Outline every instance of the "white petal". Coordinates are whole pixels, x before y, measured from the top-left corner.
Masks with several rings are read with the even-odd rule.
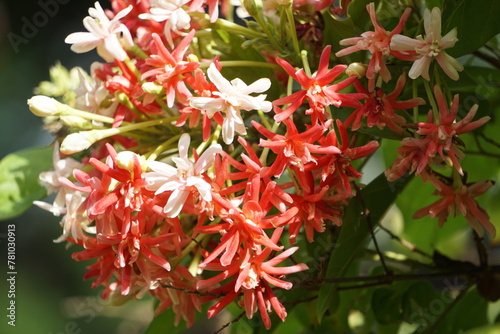
[[[119,38],[115,35],[111,35],[105,39],[104,42],[104,47],[107,53],[108,54],[112,55],[113,58],[122,61],[126,59],[128,54],[124,51],[123,47],[118,39]],[[98,46],[98,50],[99,52],[99,48]]]
[[[174,191],[184,185],[183,183],[179,182],[178,178],[177,180],[172,180],[168,181],[163,184],[156,190],[155,195],[168,191]],[[150,190],[154,190],[153,189],[149,189],[147,185],[146,189]]]
[[[199,177],[189,177],[187,181],[187,185],[191,186],[195,186],[197,189],[202,198],[206,201],[210,201],[212,200],[211,189],[211,185]]]
[[[397,34],[392,37],[390,45],[390,49],[396,51],[413,51],[417,48],[421,48],[423,44],[426,44],[418,40],[410,38],[406,36],[398,34]]]
[[[415,80],[418,76],[422,76],[424,79],[429,80],[428,70],[430,65],[431,59],[430,57],[425,57],[425,56],[418,59],[416,60],[412,66],[409,72],[409,77]]]
[[[146,164],[150,169],[162,175],[169,176],[176,175],[178,170],[174,167],[165,163],[157,161],[150,161]],[[146,173],[146,175],[148,174],[150,173]]]
[[[432,34],[434,38],[435,39],[439,39],[441,36],[441,11],[439,7],[434,7],[430,13],[428,9],[427,8],[424,12],[424,29],[427,35]]]
[[[185,133],[180,137],[178,145],[179,149],[179,156],[184,159],[188,159],[188,152],[190,144],[191,139],[189,134]]]
[[[182,190],[176,189],[171,195],[168,200],[167,203],[164,208],[164,212],[168,214],[166,215],[171,218],[178,216],[189,194],[189,191]]]
[[[234,123],[232,119],[230,118],[226,118],[223,122],[222,129],[222,133],[223,141],[228,145],[232,143],[234,139]]]
[[[190,99],[190,105],[196,109],[205,110],[207,113],[208,117],[212,117],[216,112],[220,111],[224,111],[226,108],[226,104],[224,100],[220,98],[200,97],[194,97]]]
[[[266,91],[270,88],[271,84],[271,81],[267,78],[261,78],[253,83],[247,87],[245,91],[241,92],[246,94],[253,93],[260,93]]]
[[[448,32],[445,36],[441,38],[441,41],[439,45],[440,45],[441,49],[445,49],[453,47],[458,40],[457,36],[456,38],[457,33],[457,29],[455,28],[452,29],[452,30]]]
[[[194,174],[196,175],[200,175],[213,165],[215,158],[215,156],[223,151],[221,146],[217,144],[211,146],[206,150],[203,153],[196,162],[194,166]]]
[[[223,77],[221,73],[217,69],[214,63],[211,63],[207,71],[207,74],[211,82],[214,83],[218,90],[221,92],[227,93],[231,91],[233,87],[229,81]]]
[[[93,49],[103,41],[100,38],[91,33],[77,32],[78,33],[73,33],[67,36],[64,42],[68,44],[73,44],[71,48],[74,52],[78,53],[82,53],[87,52]]]
[[[192,169],[192,162],[186,158],[176,157],[172,157],[172,159],[175,163],[178,171],[186,171],[186,172]]]

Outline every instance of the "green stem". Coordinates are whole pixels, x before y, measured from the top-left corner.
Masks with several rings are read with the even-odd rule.
[[[154,161],[160,154],[161,153],[168,149],[172,143],[177,142],[181,135],[179,134],[167,140],[161,144],[157,147],[155,149],[153,152],[151,152],[147,159],[149,161]]]
[[[303,65],[304,70],[306,75],[309,77],[311,77],[311,71],[309,65],[307,56],[307,52],[306,50],[302,50],[300,53]]]
[[[296,28],[295,24],[294,15],[292,9],[292,2],[289,2],[291,3],[286,6],[285,11],[287,18],[288,23],[287,27],[290,34],[292,38],[292,42],[294,49],[294,50],[297,55],[300,51],[300,49],[296,32]]]
[[[439,118],[439,110],[437,107],[436,101],[435,101],[430,84],[427,80],[424,80],[424,87],[428,98],[431,105],[433,115],[435,123],[436,122],[438,122]]]
[[[223,65],[223,67],[264,67],[278,70],[283,68],[277,65],[265,62],[256,61],[236,60],[232,61],[220,61],[219,63]],[[200,63],[200,67],[201,69],[205,69],[209,67],[211,63],[207,62],[203,62],[205,63]]]
[[[412,92],[413,98],[417,98],[418,96],[418,88],[417,84],[415,80],[413,80],[412,85]],[[414,106],[416,107],[413,107],[413,115],[414,123],[418,123],[419,119],[418,106]]]
[[[218,19],[211,25],[215,26],[216,29],[220,29],[224,31],[228,31],[242,36],[251,39],[262,38],[266,38],[266,35],[255,31],[251,29],[242,26],[226,20],[222,19]]]

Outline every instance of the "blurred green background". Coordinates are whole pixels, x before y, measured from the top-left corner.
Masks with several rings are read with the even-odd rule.
[[[152,317],[152,305],[150,299],[117,307],[108,307],[99,299],[101,289],[90,289],[90,282],[82,280],[86,264],[73,261],[71,257],[72,250],[66,251],[64,243],[56,244],[51,241],[60,235],[59,218],[35,207],[19,217],[9,221],[0,222],[0,319],[0,333],[73,334],[82,333],[142,333]],[[49,79],[49,68],[58,61],[68,68],[79,66],[87,70],[94,60],[98,60],[94,53],[78,55],[73,53],[64,42],[65,37],[72,32],[84,31],[82,20],[96,0],[0,0],[0,113],[2,118],[0,124],[0,158],[20,149],[47,146],[52,142],[51,136],[42,129],[42,120],[31,114],[25,101],[33,95],[33,90],[41,81]],[[16,327],[7,325],[8,288],[7,280],[7,228],[9,224],[16,224]],[[101,1],[102,6],[108,5],[108,1]]]

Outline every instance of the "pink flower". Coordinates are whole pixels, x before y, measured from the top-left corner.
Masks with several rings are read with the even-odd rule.
[[[424,39],[420,34],[414,39],[401,35],[395,35],[392,39],[390,46],[392,50],[416,52],[417,58],[413,64],[409,72],[409,77],[415,79],[419,76],[430,81],[428,72],[431,61],[435,58],[438,63],[446,74],[455,81],[459,78],[458,72],[463,70],[463,65],[459,63],[456,59],[448,55],[444,50],[453,47],[458,40],[456,37],[456,28],[453,29],[444,36],[441,36],[441,11],[439,7],[435,7],[430,11],[425,8],[424,15],[424,27],[426,35]]]
[[[398,24],[391,32],[387,32],[380,24],[376,15],[374,3],[370,3],[366,7],[374,27],[374,31],[368,31],[361,34],[361,37],[356,37],[344,39],[339,42],[340,45],[354,45],[335,53],[338,58],[358,51],[365,50],[369,51],[373,55],[369,63],[366,75],[366,78],[373,79],[378,72],[386,83],[391,79],[391,75],[385,63],[384,57],[390,54],[394,54],[394,49],[390,47],[391,40],[395,34],[400,34],[411,12],[411,8],[407,8],[404,12]]]
[[[96,48],[99,55],[108,62],[112,62],[115,59],[122,61],[126,59],[127,55],[118,36],[122,35],[122,39],[124,46],[129,48],[133,46],[133,41],[130,32],[126,26],[120,23],[120,19],[130,13],[133,7],[132,5],[122,10],[111,20],[107,16],[98,2],[95,2],[95,8],[89,8],[89,15],[82,21],[89,32],[80,32],[69,34],[64,41],[69,44],[73,44],[70,48],[77,53],[84,53]]]
[[[489,220],[489,217],[486,211],[480,207],[474,198],[486,192],[493,184],[491,181],[483,180],[469,184],[461,184],[450,186],[432,176],[430,181],[438,187],[434,194],[442,197],[439,200],[419,210],[414,214],[413,218],[420,218],[428,215],[432,218],[438,217],[439,226],[442,226],[449,216],[455,216],[459,214],[463,215],[478,234],[483,235],[483,229],[487,231],[492,238],[495,236],[496,232],[495,228]]]
[[[456,136],[473,130],[485,124],[491,117],[485,116],[478,120],[472,121],[477,111],[478,106],[474,105],[463,119],[456,121],[456,117],[459,109],[459,95],[455,95],[450,109],[439,87],[435,85],[434,92],[438,104],[439,112],[438,120],[434,120],[432,111],[429,111],[427,122],[421,122],[417,124],[418,127],[416,133],[422,136],[419,138],[409,137],[402,139],[402,146],[397,149],[398,153],[398,157],[393,164],[385,173],[390,182],[402,176],[409,170],[410,173],[420,174],[431,163],[449,162],[459,173],[463,175],[459,160],[463,158],[464,154],[458,146]]]
[[[40,201],[35,201],[32,203],[43,209],[52,213],[56,216],[66,213],[66,204],[71,201],[71,197],[73,193],[72,189],[65,187],[61,181],[61,178],[65,178],[71,176],[74,170],[83,167],[83,164],[71,158],[60,159],[59,142],[55,141],[52,159],[54,168],[54,171],[49,171],[40,173],[39,178],[41,185],[45,187],[47,191],[47,196],[53,193],[57,193],[55,198],[53,204]]]
[[[433,120],[433,115],[431,110],[428,115],[428,122],[424,123],[418,123],[418,128],[417,133],[431,139],[427,151],[427,155],[432,156],[439,154],[443,160],[447,160],[445,154],[449,157],[453,165],[459,173],[463,175],[458,159],[464,155],[462,151],[457,146],[453,139],[457,136],[475,129],[483,125],[490,120],[490,116],[485,116],[478,120],[472,121],[478,109],[478,105],[474,105],[463,119],[457,122],[456,119],[459,107],[459,97],[457,93],[454,98],[450,109],[438,85],[434,86],[434,94],[438,103],[439,113],[439,120]]]

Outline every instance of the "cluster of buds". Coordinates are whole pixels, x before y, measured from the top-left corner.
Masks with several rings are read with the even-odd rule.
[[[249,319],[258,311],[266,327],[271,328],[270,311],[284,321],[287,313],[274,291],[293,288],[285,276],[309,269],[306,264],[293,261],[299,237],[313,243],[316,234],[343,223],[343,210],[358,188],[352,185],[362,176],[356,161],[368,157],[379,148],[379,139],[356,135],[357,129],[375,127],[388,130],[403,141],[396,162],[385,172],[390,181],[412,171],[432,183],[443,200],[416,213],[417,218],[428,213],[442,224],[450,214],[462,213],[476,230],[495,234],[492,224],[473,198],[487,190],[492,182],[464,184],[459,177],[447,178],[434,172],[432,165],[450,165],[462,176],[459,160],[463,158],[457,136],[483,125],[488,118],[472,121],[477,107],[457,122],[457,96],[450,110],[440,88],[434,89],[438,105],[432,108],[426,123],[409,121],[404,111],[427,103],[418,96],[404,101],[396,100],[405,88],[406,74],[401,74],[392,92],[386,94],[380,84],[392,82],[386,62],[387,56],[414,62],[408,76],[429,79],[428,68],[434,57],[449,77],[456,80],[462,65],[442,51],[456,43],[454,30],[441,38],[439,8],[424,12],[424,25],[427,36],[414,39],[401,35],[411,10],[404,10],[397,28],[388,33],[378,22],[373,3],[366,7],[376,30],[341,41],[341,45],[353,45],[336,53],[337,58],[364,49],[372,54],[365,74],[358,69],[353,76],[345,64],[331,62],[331,46],[325,46],[319,56],[302,51],[299,65],[292,51],[288,57],[271,45],[255,43],[255,49],[261,48],[260,60],[224,57],[211,30],[248,39],[263,39],[265,32],[240,26],[219,17],[219,9],[226,14],[230,1],[152,0],[111,0],[112,10],[105,10],[96,2],[83,22],[88,31],[71,34],[65,40],[77,54],[95,49],[105,62],[92,64],[89,74],[78,68],[80,86],[62,103],[48,96],[35,96],[28,101],[31,111],[51,123],[62,123],[54,150],[54,170],[39,176],[49,193],[57,193],[53,203],[34,203],[62,217],[63,234],[55,241],[79,245],[82,249],[72,255],[77,261],[94,259],[84,278],[93,278],[93,287],[104,286],[103,297],[116,303],[150,294],[159,300],[157,314],[170,307],[191,326],[203,303],[211,303],[208,314],[211,318],[237,299]],[[329,1],[278,1],[257,17],[270,26],[274,17],[306,17],[310,11],[340,11]],[[291,48],[299,47],[295,25],[288,24],[284,36],[291,36]],[[239,78],[238,69],[245,73],[249,81]],[[318,63],[311,74],[311,64]],[[254,9],[248,4],[248,14]]]

